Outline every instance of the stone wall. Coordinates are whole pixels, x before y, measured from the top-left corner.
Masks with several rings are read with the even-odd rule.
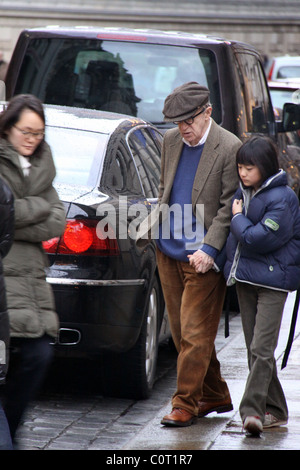
[[[43,26],[51,24],[68,25],[117,26],[133,28],[146,28],[198,32],[242,41],[252,44],[264,55],[271,57],[285,54],[300,55],[300,15],[299,0],[254,0],[250,2],[246,0],[210,0],[209,2],[200,0],[188,0],[184,3],[180,0],[135,0],[72,0],[65,2],[58,0],[11,0],[0,0],[0,49],[4,54],[4,59],[9,60],[16,41],[21,30],[25,28]]]

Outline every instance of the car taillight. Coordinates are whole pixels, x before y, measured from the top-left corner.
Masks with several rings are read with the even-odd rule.
[[[268,80],[270,81],[272,80],[272,76],[275,64],[275,61],[273,61],[268,74]]]
[[[102,237],[99,237],[99,228],[97,229],[98,220],[84,219],[80,220],[67,220],[66,227],[64,233],[61,237],[57,237],[44,242],[43,243],[44,250],[48,253],[85,255],[106,256],[119,255],[119,250],[117,241],[111,229],[109,231],[110,237],[107,236],[108,232],[105,232]]]

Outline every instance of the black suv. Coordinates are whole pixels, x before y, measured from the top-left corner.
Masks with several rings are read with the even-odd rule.
[[[163,122],[162,110],[165,97],[177,86],[187,81],[196,81],[210,88],[214,121],[245,140],[254,133],[267,134],[275,140],[280,148],[281,166],[287,171],[290,185],[299,194],[300,142],[299,132],[300,124],[300,105],[289,103],[285,108],[281,122],[275,122],[273,108],[260,55],[254,48],[246,44],[198,34],[116,28],[52,27],[25,30],[21,33],[12,56],[6,79],[7,98],[20,93],[33,93],[46,103],[113,111],[139,117],[154,124],[163,130],[171,125]]]

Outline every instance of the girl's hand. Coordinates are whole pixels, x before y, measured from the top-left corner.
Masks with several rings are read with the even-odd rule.
[[[239,213],[242,213],[243,205],[243,201],[244,200],[240,199],[241,200],[235,199],[232,206],[232,211],[233,215],[235,215]]]

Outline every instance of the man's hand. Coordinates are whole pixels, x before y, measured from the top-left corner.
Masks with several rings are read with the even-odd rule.
[[[200,250],[195,251],[192,255],[188,255],[190,265],[194,267],[196,272],[199,273],[205,273],[209,271],[213,266],[214,262],[214,259],[210,256],[204,252]]]

